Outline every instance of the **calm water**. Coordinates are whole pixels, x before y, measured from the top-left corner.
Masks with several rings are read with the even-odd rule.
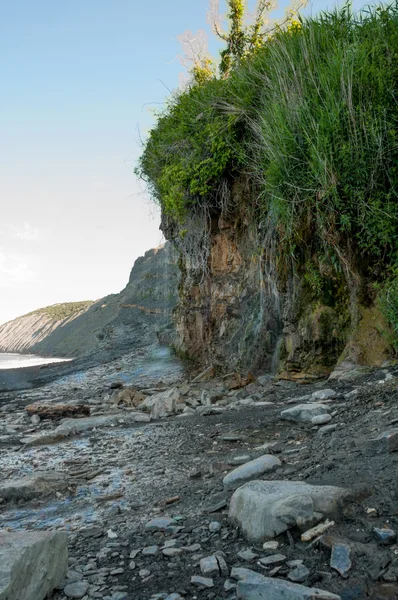
[[[35,366],[52,363],[63,362],[70,360],[71,359],[53,358],[47,358],[35,355],[30,355],[14,353],[0,353],[0,370],[5,369],[17,369],[19,368]]]

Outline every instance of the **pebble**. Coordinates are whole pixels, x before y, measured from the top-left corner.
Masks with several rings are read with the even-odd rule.
[[[66,586],[63,591],[65,595],[69,598],[76,599],[80,599],[85,596],[87,592],[89,587],[89,583],[85,581],[80,581],[73,583]]]
[[[324,425],[328,423],[332,420],[332,416],[328,414],[322,414],[324,415],[319,415],[312,417],[311,422],[314,425]]]
[[[376,538],[381,544],[386,545],[391,545],[395,543],[397,539],[397,535],[396,531],[393,530],[388,528],[373,528],[373,531],[376,537]]]
[[[144,578],[148,577],[151,573],[149,570],[145,569],[141,569],[139,572],[139,576],[142,578]]]
[[[247,562],[253,562],[259,555],[253,552],[249,549],[246,550],[238,552],[238,557]]]
[[[199,576],[192,576],[191,579],[191,584],[198,586],[202,586],[206,588],[210,588],[214,587],[214,583],[212,578],[208,578]]]
[[[332,547],[332,551],[330,563],[331,568],[335,570],[344,578],[348,578],[348,572],[351,568],[352,564],[350,557],[351,552],[350,548],[347,544],[339,543],[333,543]]]
[[[217,521],[214,521],[209,524],[209,531],[214,533],[220,531],[222,527],[222,525],[221,523]]]
[[[308,578],[310,574],[310,570],[304,565],[297,565],[293,570],[288,573],[288,579],[294,582],[298,583],[302,583]]]
[[[285,563],[286,561],[286,556],[285,556],[281,554],[277,554],[266,557],[258,559],[260,563],[265,566],[274,566]]]
[[[264,550],[275,550],[279,547],[279,543],[280,542],[271,540],[271,541],[264,542],[263,547]]]
[[[157,554],[159,547],[156,545],[152,546],[150,546],[145,548],[142,550],[142,554],[146,556],[153,556]]]
[[[162,551],[163,555],[169,557],[173,557],[181,555],[183,552],[184,551],[180,548],[174,548],[170,547],[172,548],[166,548],[163,550]]]
[[[174,519],[163,517],[159,517],[161,518],[155,518],[146,523],[145,528],[148,531],[163,531],[167,529],[172,526],[176,526],[176,522]]]
[[[220,575],[220,570],[218,561],[216,556],[212,555],[214,556],[209,556],[204,558],[200,560],[200,570],[203,575]]]

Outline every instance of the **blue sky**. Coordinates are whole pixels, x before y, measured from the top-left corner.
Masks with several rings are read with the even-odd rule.
[[[152,109],[161,107],[168,92],[179,85],[179,74],[184,70],[177,58],[180,51],[177,36],[185,31],[206,28],[207,0],[21,0],[4,1],[0,3],[0,76],[2,91],[0,97],[0,323],[38,307],[58,302],[97,298],[120,290],[126,282],[134,260],[146,250],[160,243],[159,215],[134,177],[133,170],[139,151],[139,131],[144,137],[153,122]],[[328,4],[316,0],[310,10],[315,13]],[[210,51],[217,53],[217,43],[211,38]]]

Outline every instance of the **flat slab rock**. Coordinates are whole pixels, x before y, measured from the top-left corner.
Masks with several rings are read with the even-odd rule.
[[[237,598],[244,600],[335,600],[341,600],[341,597],[330,592],[315,588],[311,588],[279,579],[269,578],[264,578],[264,581],[256,583],[248,581],[240,581],[237,585]]]
[[[128,424],[142,421],[142,416],[147,418],[144,420],[150,421],[149,415],[142,415],[142,413],[122,413],[118,412],[118,413],[101,416],[76,419],[65,419],[55,430],[55,435],[68,435],[76,433],[80,433],[100,427],[108,427],[118,425]]]
[[[263,455],[234,469],[225,476],[223,480],[223,484],[225,488],[230,489],[238,486],[245,482],[256,479],[265,473],[273,470],[282,464],[280,460],[275,455]]]
[[[275,537],[293,526],[297,526],[303,530],[308,529],[315,523],[325,516],[335,517],[349,490],[331,486],[315,486],[299,481],[251,481],[237,489],[231,497],[229,512],[229,519],[231,523],[238,526],[249,541],[254,542],[261,542],[267,539]]]
[[[65,492],[71,483],[70,479],[66,474],[53,471],[35,472],[35,474],[17,479],[3,481],[0,485],[0,497],[7,501],[30,500],[34,498],[50,496],[58,492]]]
[[[63,532],[36,532],[0,533],[0,600],[43,600],[51,592],[62,583],[67,573],[68,561],[68,535]]]
[[[318,403],[309,403],[305,404],[300,404],[284,410],[281,413],[281,419],[298,422],[312,423],[312,419],[321,415],[325,415],[329,413],[332,407],[322,404]]]

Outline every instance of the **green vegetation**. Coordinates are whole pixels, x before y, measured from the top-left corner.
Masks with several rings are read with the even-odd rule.
[[[398,350],[398,272],[395,272],[384,284],[380,289],[378,299],[378,303],[382,314],[386,320],[390,325],[392,333],[391,339],[387,340],[395,347],[395,350]]]
[[[208,79],[171,98],[146,143],[137,171],[148,184],[165,215],[185,232],[193,215],[203,214],[203,208],[215,214],[235,209],[224,189],[239,181],[249,181],[250,194],[242,195],[241,201],[262,229],[273,229],[277,238],[281,270],[283,261],[302,273],[316,296],[325,294],[325,280],[334,281],[337,290],[345,280],[349,296],[359,292],[360,280],[383,281],[395,266],[398,254],[398,7],[396,3],[388,7],[380,7],[354,15],[347,6],[341,10],[291,24],[284,30],[279,29],[254,51],[245,54],[227,69],[228,77]]]
[[[71,318],[77,315],[81,312],[86,310],[95,302],[91,301],[82,301],[76,302],[63,303],[50,306],[35,310],[24,316],[28,316],[38,314],[44,314],[46,315],[55,321],[59,321]]]

